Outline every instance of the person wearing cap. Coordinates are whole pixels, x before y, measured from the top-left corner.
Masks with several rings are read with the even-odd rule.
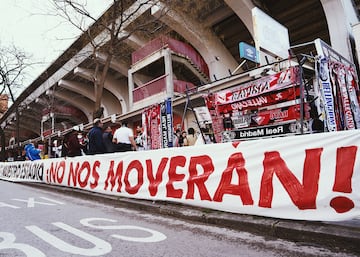
[[[103,133],[102,129],[103,125],[102,121],[98,118],[95,118],[93,122],[93,126],[89,132],[88,135],[88,150],[87,154],[92,155],[105,153],[106,151],[103,139]]]
[[[136,151],[137,147],[134,138],[134,134],[132,129],[128,128],[126,123],[122,123],[122,126],[119,128],[114,132],[113,141],[115,143],[116,147],[115,146],[116,152],[124,152],[133,150]]]
[[[78,138],[78,134],[80,131],[80,130],[76,125],[71,132],[65,137],[63,147],[66,147],[67,149],[66,154],[63,156],[73,157],[77,156],[81,156],[82,154],[81,150],[83,147],[80,143]]]

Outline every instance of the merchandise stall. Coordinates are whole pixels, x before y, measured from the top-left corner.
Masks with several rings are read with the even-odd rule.
[[[283,60],[283,64],[288,63],[287,67],[277,71],[271,70],[266,75],[224,90],[208,94],[204,99],[211,115],[214,133],[217,142],[224,142],[282,136],[316,133],[356,129],[360,129],[359,89],[357,77],[354,66],[343,58],[321,40],[314,41],[318,54],[314,57],[304,56],[303,61]],[[306,61],[311,64],[305,66]]]

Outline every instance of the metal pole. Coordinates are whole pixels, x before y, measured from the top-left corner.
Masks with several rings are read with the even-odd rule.
[[[299,84],[300,92],[300,131],[302,135],[304,132],[304,91],[303,74],[303,69],[302,64],[303,66],[303,61],[302,59],[307,57],[302,56],[302,57],[300,60],[298,57],[299,68],[300,86]]]
[[[2,127],[0,127],[1,147],[0,159],[3,163],[4,162],[6,158],[5,147],[5,133]]]
[[[18,106],[16,108],[16,144],[19,148],[20,144],[20,127],[19,129],[20,124],[20,120]]]

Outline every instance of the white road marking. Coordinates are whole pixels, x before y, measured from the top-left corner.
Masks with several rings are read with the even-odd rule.
[[[15,198],[11,200],[22,202],[26,202],[27,203],[27,207],[30,208],[36,207],[35,206],[35,204],[44,205],[52,206],[56,205],[55,203],[43,202],[39,201],[35,201],[35,198],[31,197],[27,199],[19,199]],[[55,200],[48,199],[51,200],[49,201],[55,202]],[[61,204],[63,204],[62,202]]]
[[[64,204],[66,203],[52,199],[45,197],[39,197],[42,199],[46,200],[50,202],[52,202],[56,204],[62,205],[66,205]]]
[[[0,209],[2,207],[6,207],[16,209],[20,208],[20,207],[8,204],[4,203],[5,202],[0,202]]]
[[[151,234],[151,236],[147,237],[132,237],[114,234],[110,236],[115,238],[120,239],[127,241],[138,242],[157,242],[165,240],[167,238],[163,233],[150,229],[142,227],[129,225],[95,225],[91,224],[91,222],[96,221],[105,221],[114,223],[117,222],[116,220],[103,218],[86,218],[88,219],[84,219],[80,220],[80,223],[85,226],[93,228],[108,230],[138,230],[147,232]]]
[[[61,222],[54,222],[53,225],[63,229],[64,230],[94,244],[94,248],[83,248],[77,247],[66,242],[53,235],[34,225],[30,226],[26,226],[26,230],[27,229],[46,242],[60,250],[67,253],[76,254],[80,254],[84,256],[97,256],[104,255],[112,251],[112,246],[107,242],[99,238],[77,229],[70,226]]]
[[[38,249],[26,244],[16,243],[15,242],[16,238],[14,234],[10,233],[2,232],[0,232],[0,236],[3,240],[0,244],[0,250],[5,249],[13,249],[18,250],[22,252],[28,257],[46,257],[46,255]]]

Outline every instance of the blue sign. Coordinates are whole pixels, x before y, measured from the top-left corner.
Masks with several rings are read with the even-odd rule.
[[[242,42],[240,42],[239,45],[240,58],[243,58],[251,61],[256,63],[260,63],[258,61],[258,57],[256,48],[246,43]]]
[[[173,122],[172,101],[170,97],[163,102],[160,103],[160,108],[161,114],[160,112],[161,126],[162,146],[164,148],[173,147]]]

